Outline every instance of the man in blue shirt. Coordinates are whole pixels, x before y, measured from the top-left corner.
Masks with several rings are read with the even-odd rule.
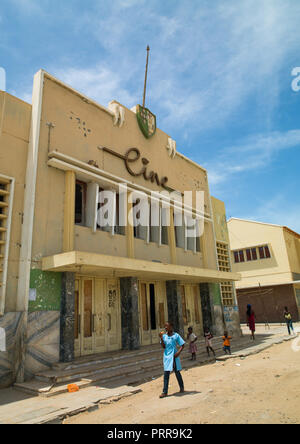
[[[160,396],[161,399],[167,396],[168,392],[169,381],[170,373],[174,370],[180,389],[180,393],[184,393],[184,385],[182,377],[180,372],[182,369],[180,359],[179,357],[184,347],[185,342],[178,333],[174,333],[173,324],[169,322],[165,325],[166,334],[160,332],[161,344],[164,349],[164,355],[163,359],[164,367],[164,385],[163,392]],[[177,346],[180,348],[177,351]]]

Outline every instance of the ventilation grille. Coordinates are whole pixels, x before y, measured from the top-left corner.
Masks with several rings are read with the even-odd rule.
[[[5,297],[7,274],[8,255],[9,249],[10,228],[11,222],[12,204],[14,183],[12,179],[7,178],[0,175],[0,314],[2,315],[4,311]]]
[[[217,242],[217,250],[219,270],[221,271],[230,272],[231,270],[229,252],[227,244],[219,242]],[[225,282],[221,284],[221,294],[224,307],[225,306],[234,306],[234,299],[233,286],[231,282]]]

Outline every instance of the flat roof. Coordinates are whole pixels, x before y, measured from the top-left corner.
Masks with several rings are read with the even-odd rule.
[[[253,223],[270,226],[281,228],[300,238],[300,234],[291,229],[286,226],[279,225],[275,224],[260,222],[261,221],[256,221],[244,219],[232,217],[228,219],[227,223],[228,223],[233,220],[241,221],[242,222]]]

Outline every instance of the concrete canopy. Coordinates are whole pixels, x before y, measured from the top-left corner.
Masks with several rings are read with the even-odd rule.
[[[197,283],[206,282],[211,282],[220,283],[226,281],[239,281],[241,276],[237,273],[221,272],[216,270],[167,264],[155,262],[96,254],[87,252],[71,251],[73,252],[63,253],[48,257],[42,258],[42,267],[44,271],[68,272],[74,272],[79,274],[88,275],[119,277],[126,277],[131,276],[145,279],[164,280],[179,280]]]

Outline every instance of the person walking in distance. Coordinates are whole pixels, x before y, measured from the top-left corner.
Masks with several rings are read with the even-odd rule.
[[[165,324],[165,333],[161,332],[159,336],[161,340],[160,342],[164,351],[163,361],[164,365],[164,383],[163,392],[160,396],[160,398],[165,398],[168,394],[169,381],[170,373],[174,370],[180,389],[180,393],[184,393],[184,385],[182,377],[180,372],[182,369],[180,359],[179,357],[184,347],[185,342],[179,334],[174,332],[173,324],[169,322]]]
[[[288,307],[285,307],[284,316],[284,317],[287,327],[289,335],[291,335],[291,331],[295,334],[293,325],[292,316],[289,310],[288,311]]]
[[[246,314],[247,318],[247,327],[248,325],[251,332],[251,337],[254,341],[255,339],[255,329],[256,331],[255,324],[255,314],[253,310],[252,311],[252,307],[249,303],[247,306],[247,310]]]

